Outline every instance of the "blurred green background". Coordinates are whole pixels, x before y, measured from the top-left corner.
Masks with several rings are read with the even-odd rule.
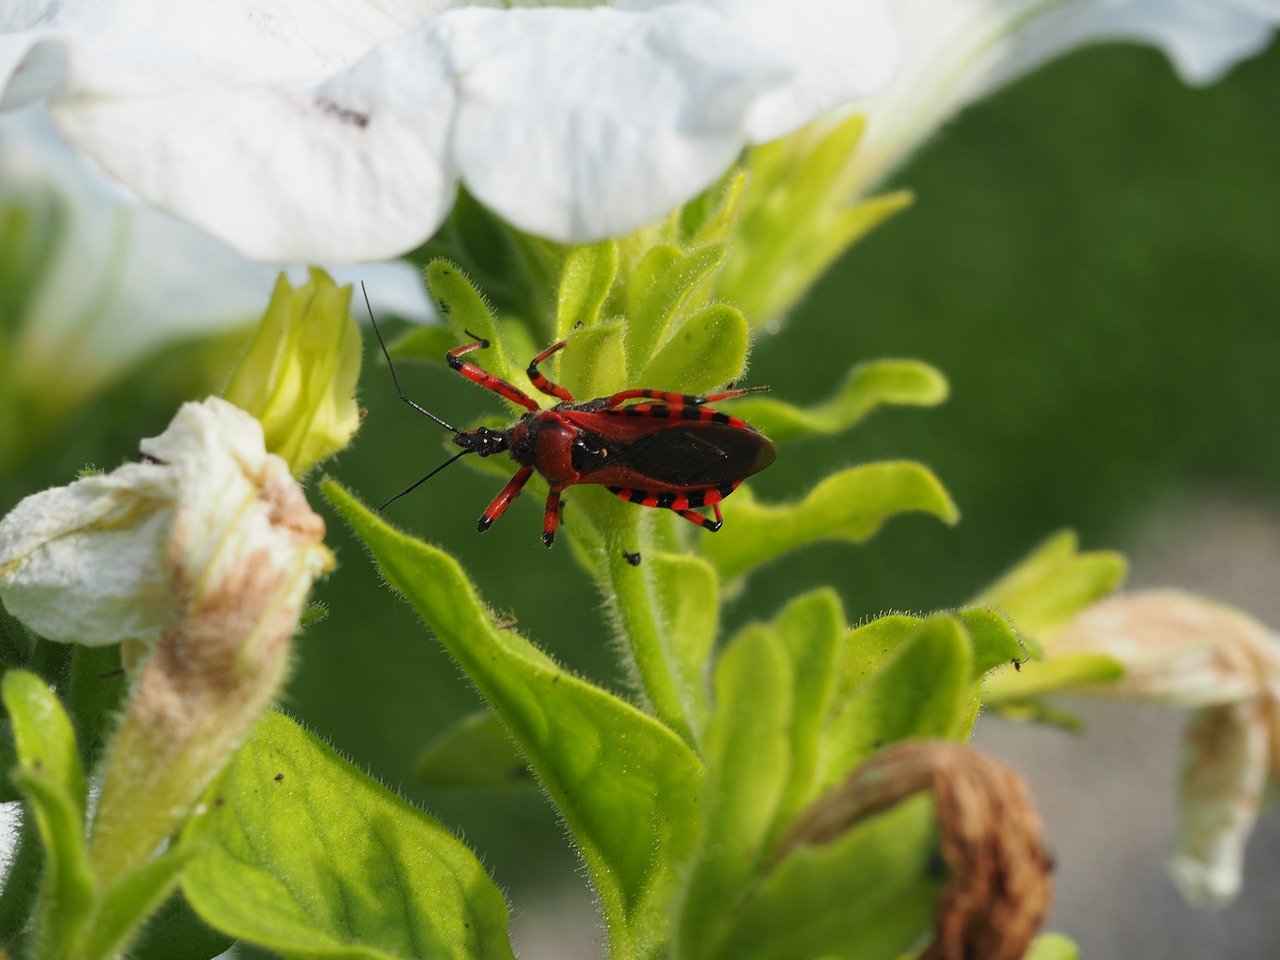
[[[1148,514],[1173,511],[1207,489],[1231,491],[1280,514],[1280,49],[1242,66],[1206,91],[1182,87],[1162,57],[1146,49],[1114,47],[1077,53],[970,110],[938,136],[894,182],[917,191],[917,204],[851,250],[779,331],[760,336],[749,377],[791,402],[816,401],[835,389],[851,364],[893,355],[927,360],[950,377],[953,398],[940,410],[888,410],[841,438],[795,443],[753,485],[762,498],[791,498],[837,467],[882,458],[919,458],[939,474],[964,514],[956,529],[916,516],[896,520],[867,545],[815,547],[761,573],[728,612],[730,626],[766,614],[814,584],[833,583],[844,596],[850,621],[891,609],[926,610],[961,602],[1047,534],[1066,525],[1078,530],[1085,547],[1120,546]],[[341,567],[318,591],[332,615],[301,637],[286,706],[350,757],[463,832],[519,906],[561,884],[583,883],[551,808],[533,791],[500,796],[428,790],[413,782],[412,761],[433,734],[480,703],[458,670],[377,578],[359,546],[329,517]],[[539,542],[541,503],[527,495],[482,538],[473,525],[499,483],[460,465],[388,510],[390,520],[457,552],[491,604],[566,665],[608,684],[620,684],[593,588],[563,546],[548,552]],[[371,340],[360,398],[370,411],[356,444],[328,468],[372,503],[390,497],[441,459],[441,432],[398,402]],[[168,420],[173,373],[153,369],[134,379],[56,440],[54,453],[22,476],[0,482],[0,509],[47,482],[63,482],[88,460],[110,468]],[[450,420],[466,420],[497,403],[447,370],[404,366],[407,392]],[[1099,956],[1114,955],[1096,930],[1066,929]],[[1172,808],[1172,786],[1154,783],[1149,804]],[[1280,948],[1274,929],[1246,949]],[[1280,862],[1280,833],[1268,833],[1273,863]],[[1275,896],[1264,889],[1245,892],[1247,903]]]

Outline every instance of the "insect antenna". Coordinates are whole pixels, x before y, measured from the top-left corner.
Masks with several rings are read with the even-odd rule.
[[[473,451],[464,450],[451,457],[401,492],[384,502],[377,508],[380,512],[392,503],[408,494],[432,477],[463,456]]]
[[[395,387],[401,399],[416,410],[444,428],[456,434],[462,432],[438,416],[432,413],[407,396],[403,391],[399,382],[397,374],[384,341],[377,326],[364,283],[362,280],[361,285],[362,292],[374,331],[391,373]],[[428,478],[424,477],[420,483]]]

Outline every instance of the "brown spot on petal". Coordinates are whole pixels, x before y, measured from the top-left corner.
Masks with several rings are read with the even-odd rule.
[[[794,824],[775,852],[775,864],[799,844],[817,845],[831,842],[857,823],[925,790],[933,794],[943,856],[950,876],[937,904],[934,939],[920,956],[920,960],[1020,960],[1043,923],[1051,901],[1051,860],[1042,842],[1041,825],[1024,782],[1012,770],[965,747],[945,742],[917,742],[898,745],[864,763],[843,783],[816,801]]]

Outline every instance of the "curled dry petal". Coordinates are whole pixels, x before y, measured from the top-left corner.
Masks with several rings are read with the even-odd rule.
[[[963,746],[944,742],[909,742],[890,748],[860,766],[845,782],[817,800],[793,826],[779,846],[775,861],[798,845],[830,842],[861,820],[882,811],[919,792],[932,792],[944,857],[951,877],[938,902],[934,939],[920,957],[925,960],[1020,960],[1043,922],[1051,902],[1050,861],[1043,844],[1041,824],[1024,782],[1012,770]]]
[[[1112,684],[1072,690],[1076,693],[1124,698],[1197,709],[1188,725],[1183,744],[1178,833],[1169,871],[1186,899],[1201,905],[1221,906],[1239,891],[1244,848],[1257,816],[1265,787],[1280,778],[1280,640],[1262,624],[1234,609],[1190,594],[1174,591],[1150,591],[1111,598],[1088,608],[1051,640],[1050,655],[1102,652],[1125,664],[1125,676]]]

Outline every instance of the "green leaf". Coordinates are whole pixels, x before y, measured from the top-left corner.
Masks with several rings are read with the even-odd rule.
[[[1076,614],[1116,588],[1125,576],[1127,565],[1123,555],[1107,551],[1079,553],[1077,536],[1068,530],[1051,537],[972,601],[974,606],[998,607],[1008,615],[1021,633],[1041,640],[1067,623]]]
[[[1068,938],[1060,934],[1048,933],[1037,937],[1025,955],[1023,960],[1076,960],[1079,956],[1079,948]]]
[[[805,804],[815,798],[823,729],[833,708],[837,674],[836,667],[840,646],[845,634],[844,615],[838,594],[830,588],[823,588],[803,595],[790,602],[777,616],[772,625],[788,658],[793,685],[789,740],[790,766],[786,788],[778,809],[773,832],[775,837]]]
[[[190,862],[195,851],[183,846],[147,861],[124,878],[104,896],[80,956],[82,960],[110,960],[125,951],[140,932],[142,924],[158,910],[174,889],[182,871]]]
[[[412,328],[388,344],[388,351],[394,360],[408,359],[436,363],[444,363],[447,352],[463,343],[450,326],[435,324],[429,324]]]
[[[84,820],[86,796],[85,779],[71,722],[50,687],[35,674],[16,670],[5,673],[0,689],[12,726],[17,752],[18,766],[10,775],[34,818],[44,852],[44,867],[36,917],[36,955],[56,960],[70,955],[92,917],[97,898],[97,884],[87,861]]]
[[[947,380],[934,368],[918,361],[902,360],[882,360],[853,367],[840,391],[829,400],[805,409],[769,397],[752,396],[735,403],[734,412],[776,443],[800,437],[841,432],[850,428],[879,406],[888,404],[930,406],[943,402],[948,394]]]
[[[418,779],[433,786],[446,787],[470,787],[497,790],[519,789],[533,785],[531,773],[499,718],[491,710],[481,710],[463,717],[430,743],[415,763],[414,772]]]
[[[265,716],[231,765],[206,793],[203,812],[192,817],[183,832],[183,844],[201,844],[200,854],[183,875],[182,888],[192,908],[208,923],[227,934],[268,948],[288,958],[354,958],[358,960],[429,957],[450,960],[511,959],[506,930],[508,918],[505,900],[472,852],[444,827],[359,771],[288,718],[273,712]]]
[[[454,657],[500,717],[559,809],[578,843],[597,889],[615,953],[625,955],[628,948],[643,952],[643,937],[658,935],[675,879],[674,866],[686,858],[696,842],[696,808],[702,774],[700,759],[672,731],[618,697],[571,675],[513,630],[495,630],[490,615],[457,562],[443,552],[394,530],[331,480],[323,484],[324,495],[369,547],[387,581],[404,595]]]
[[[749,334],[748,323],[739,310],[727,304],[713,304],[694,313],[660,348],[635,381],[650,389],[665,390],[695,394],[709,393],[741,375],[745,363]]]
[[[1067,733],[1078,734],[1085,730],[1085,722],[1076,714],[1053,706],[1043,701],[1030,700],[1028,701],[1004,701],[993,703],[986,703],[988,710],[1011,722],[1032,723],[1055,728]]]
[[[722,244],[710,244],[673,257],[669,252],[675,248],[654,247],[646,254],[638,268],[631,287],[639,295],[631,298],[628,313],[627,357],[629,370],[638,371],[647,364],[655,351],[665,341],[669,326],[691,293],[723,263],[726,255],[726,247]]]
[[[981,680],[990,670],[1024,660],[1027,653],[1006,618],[999,612],[980,609],[967,609],[959,612],[958,616],[963,621],[971,639],[973,652],[973,681]]]
[[[657,607],[665,613],[666,635],[672,638],[674,666],[677,672],[677,681],[684,689],[683,701],[689,706],[690,719],[697,732],[704,728],[709,708],[705,676],[719,626],[719,585],[715,570],[705,561],[692,555],[655,552],[645,557],[643,562],[651,565],[654,587],[657,593]]]
[[[688,238],[688,245],[694,247],[715,243],[727,243],[730,239],[749,178],[745,171],[739,170],[730,173],[723,182],[708,190],[681,210],[681,234]]]
[[[938,846],[930,796],[914,796],[888,811],[858,824],[830,844],[796,847],[777,865],[749,898],[733,907],[724,920],[726,935],[711,953],[691,956],[687,960],[775,960],[779,958],[838,958],[842,960],[900,960],[931,926],[933,912],[946,876],[935,868]]]
[[[954,738],[964,731],[972,687],[973,657],[969,638],[962,622],[952,615],[938,614],[921,623],[875,672],[840,702],[827,728],[823,749],[820,785],[825,788],[841,780],[860,762],[881,747],[909,738]]]
[[[788,777],[792,682],[788,659],[774,630],[759,624],[746,628],[728,645],[718,661],[715,673],[715,707],[703,750],[708,769],[701,801],[703,830],[682,905],[679,923],[680,956],[705,956],[708,945],[724,934],[725,907],[738,899],[756,875],[768,851],[766,845]]]
[[[1025,663],[1020,670],[1011,669],[1002,671],[987,678],[984,687],[984,701],[994,704],[1019,701],[1076,688],[1113,682],[1125,676],[1125,668],[1121,662],[1105,654],[1089,653],[1053,655],[1044,661]]]
[[[566,387],[576,399],[589,399],[609,395],[623,388],[627,382],[623,324],[619,320],[595,326],[580,329],[570,335],[568,346],[561,352],[557,375],[560,383]]]
[[[454,264],[442,259],[430,262],[426,271],[427,285],[441,318],[446,321],[456,338],[455,346],[465,343],[473,337],[487,340],[490,346],[467,355],[467,359],[500,378],[512,382],[515,371],[501,333],[487,304],[479,292]]]
[[[759,503],[744,487],[725,505],[726,525],[715,535],[701,539],[701,553],[717,568],[723,580],[734,578],[801,546],[823,540],[861,542],[875,534],[889,517],[903,512],[927,512],[950,524],[958,520],[958,511],[939,481],[927,468],[913,462],[883,462],[847,469],[824,479],[799,503],[775,506]]]
[[[618,273],[619,255],[617,243],[611,239],[599,243],[574,247],[568,252],[559,284],[555,331],[557,339],[564,339],[578,324],[589,328],[599,322],[601,309],[609,295]]]

